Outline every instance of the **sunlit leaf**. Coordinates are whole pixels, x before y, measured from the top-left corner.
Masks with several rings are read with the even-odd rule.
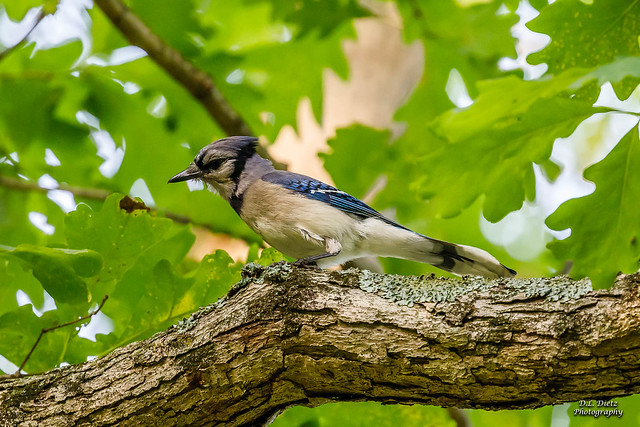
[[[640,413],[637,409],[640,402],[640,395],[635,395],[607,400],[592,400],[586,397],[583,401],[571,403],[566,411],[569,419],[568,427],[596,427],[604,425],[615,425],[621,427],[636,427],[640,422]],[[594,416],[597,412],[598,416]]]
[[[3,301],[0,305],[0,315],[17,308],[17,302],[16,295],[19,290],[28,295],[33,304],[38,308],[42,308],[43,296],[42,286],[29,270],[23,268],[18,260],[12,260],[10,257],[0,258],[0,301]]]
[[[389,143],[390,133],[386,131],[379,131],[361,126],[353,126],[349,128],[339,130],[334,138],[328,142],[334,153],[327,155],[322,155],[325,167],[332,177],[339,188],[359,198],[364,197],[366,193],[374,184],[385,169],[385,163],[395,161],[390,155]],[[352,167],[355,158],[357,159],[359,167]]]
[[[638,136],[638,128],[634,127],[616,146],[605,159],[587,169],[584,174],[584,178],[597,184],[595,192],[587,196],[565,202],[546,221],[549,227],[556,230],[571,228],[571,236],[563,240],[551,242],[549,247],[559,259],[573,260],[572,277],[578,278],[589,276],[595,288],[604,287],[610,285],[618,272],[628,273],[637,272],[640,255],[640,225],[637,220],[637,206],[640,199],[640,144]]]
[[[334,0],[301,2],[297,3],[286,0],[270,0],[273,5],[273,15],[285,22],[295,24],[298,29],[298,35],[302,36],[311,31],[318,29],[320,36],[328,35],[342,24],[356,18],[360,18],[372,15],[357,2],[353,0]]]
[[[15,364],[19,365],[27,354],[40,332],[41,326],[39,319],[33,312],[30,305],[26,305],[4,313],[0,317],[0,353]]]
[[[481,427],[485,427],[503,425],[513,427],[548,427],[551,423],[553,407],[551,405],[533,410],[509,410],[495,411],[473,410],[468,412],[469,416],[472,421],[474,426]]]
[[[461,110],[452,110],[439,117],[433,124],[433,129],[440,137],[430,151],[420,150],[424,153],[418,161],[421,173],[412,188],[435,205],[438,214],[444,217],[456,215],[482,194],[486,195],[483,211],[485,217],[491,221],[498,221],[508,213],[521,207],[526,195],[530,198],[534,196],[532,163],[542,163],[549,158],[554,140],[571,134],[578,124],[591,115],[599,111],[590,104],[559,96],[581,73],[573,74],[567,73],[549,81],[528,82],[512,77],[484,82],[480,86],[480,95],[471,107]]]
[[[40,247],[32,245],[24,244],[15,248],[0,246],[0,256],[10,256],[21,260],[26,268],[32,270],[33,274],[40,282],[45,290],[57,300],[66,303],[79,303],[88,300],[88,290],[84,279],[96,275],[102,266],[102,258],[98,253],[87,250],[72,250]]]
[[[410,427],[436,426],[441,427],[453,427],[457,425],[448,415],[445,409],[436,407],[419,405],[409,406],[396,405],[392,406],[384,406],[376,402],[346,403],[330,403],[314,409],[298,407],[289,410],[275,420],[273,427],[297,426],[312,427],[327,427],[339,425],[346,427],[353,427],[367,425],[373,425],[383,427],[395,427],[399,425]]]
[[[26,14],[29,9],[36,7],[42,6],[46,2],[43,0],[10,0],[3,2],[0,7],[4,8],[8,16],[12,19],[18,21],[22,20]]]
[[[132,11],[144,21],[151,29],[156,34],[172,47],[180,52],[187,57],[197,54],[198,48],[192,36],[207,37],[208,31],[202,27],[196,18],[197,12],[196,8],[198,3],[194,0],[183,0],[179,2],[171,0],[131,0]]]
[[[541,51],[528,56],[528,61],[533,64],[547,63],[550,73],[556,74],[568,69],[578,67],[591,67],[610,62],[619,56],[638,55],[640,50],[637,37],[640,32],[640,4],[634,0],[595,0],[591,3],[578,0],[558,0],[544,9],[539,16],[526,25],[533,31],[548,34],[551,38],[550,44]],[[619,95],[626,99],[638,83],[637,79],[634,85],[627,85]],[[595,94],[598,88],[593,88]]]

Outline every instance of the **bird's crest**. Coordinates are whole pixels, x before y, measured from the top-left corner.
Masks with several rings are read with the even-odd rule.
[[[201,149],[195,159],[195,163],[199,164],[206,155],[206,154],[212,150],[218,151],[225,151],[231,153],[236,158],[247,158],[252,156],[255,152],[258,145],[258,138],[250,136],[232,136],[220,139],[213,142]]]

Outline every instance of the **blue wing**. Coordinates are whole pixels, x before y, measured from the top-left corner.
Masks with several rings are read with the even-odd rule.
[[[275,171],[263,176],[261,180],[276,184],[293,191],[306,197],[326,203],[346,213],[354,215],[362,218],[377,218],[387,223],[396,227],[408,230],[407,228],[387,218],[363,202],[347,193],[337,189],[334,187],[309,177],[302,175],[284,171]]]

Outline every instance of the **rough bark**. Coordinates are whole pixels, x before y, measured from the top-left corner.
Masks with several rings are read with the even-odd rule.
[[[144,341],[133,343],[97,360],[44,373],[0,382],[0,425],[239,425],[264,423],[291,405],[315,406],[334,400],[436,405],[491,409],[531,408],[583,399],[606,399],[640,392],[640,275],[621,276],[611,290],[590,291],[589,281],[574,282],[566,278],[485,281],[479,278],[448,279],[387,276],[356,270],[337,272],[295,268],[285,263],[265,268],[248,265],[243,278],[226,297],[175,326]]]

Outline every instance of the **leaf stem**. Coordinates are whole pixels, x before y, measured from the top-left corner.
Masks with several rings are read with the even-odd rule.
[[[66,327],[88,319],[94,316],[101,310],[108,298],[106,294],[97,309],[91,312],[86,315],[74,320],[58,325],[53,326],[48,328],[42,328],[38,337],[20,366],[15,373],[4,377],[23,377],[22,371],[27,362],[33,353],[35,349],[39,343],[43,335],[54,330]]]

